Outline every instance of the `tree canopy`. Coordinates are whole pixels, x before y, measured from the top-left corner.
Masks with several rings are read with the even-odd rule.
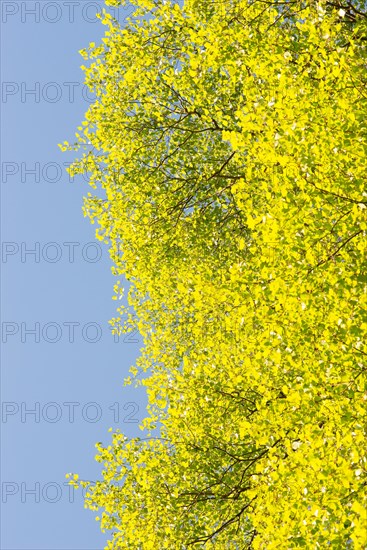
[[[101,44],[84,49],[86,82],[96,96],[77,135],[77,144],[62,147],[80,152],[70,173],[88,172],[91,185],[104,191],[86,196],[84,211],[97,226],[97,237],[109,245],[115,274],[129,280],[128,307],[119,307],[112,323],[117,331],[138,329],[145,343],[126,383],[144,384],[150,400],[141,438],[129,439],[117,429],[109,446],[98,445],[97,460],[104,465],[101,479],[88,487],[86,506],[100,512],[101,529],[112,532],[106,549],[147,550],[205,548],[232,549],[367,548],[366,432],[367,226],[367,19],[365,2],[350,0],[185,0],[183,6],[166,0],[136,0],[137,10],[123,27],[105,11],[101,21],[107,29]],[[117,283],[116,297],[123,291]]]

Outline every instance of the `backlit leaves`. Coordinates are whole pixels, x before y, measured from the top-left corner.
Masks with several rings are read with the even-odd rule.
[[[149,399],[148,416],[142,423],[143,435],[130,441],[117,430],[109,447],[98,446],[98,459],[104,466],[102,479],[88,489],[87,507],[101,510],[101,528],[114,531],[107,548],[146,549],[203,547],[268,549],[291,548],[366,548],[366,333],[367,323],[366,230],[367,226],[366,151],[366,14],[362,2],[268,2],[187,0],[182,8],[168,1],[139,1],[139,10],[123,29],[105,13],[106,36],[101,45],[83,53],[92,62],[85,70],[87,83],[96,94],[78,138],[80,158],[71,169],[74,174],[88,169],[91,185],[105,189],[105,199],[88,194],[84,213],[98,224],[97,237],[109,244],[115,273],[129,280],[128,306],[118,307],[115,330],[137,328],[145,341],[142,352],[131,372],[133,380],[146,387]]]

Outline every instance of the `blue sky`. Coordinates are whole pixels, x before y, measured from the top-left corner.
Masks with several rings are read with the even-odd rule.
[[[2,409],[1,428],[1,473],[2,509],[1,550],[95,550],[103,548],[107,536],[101,534],[93,513],[84,509],[80,492],[76,492],[73,499],[65,482],[65,472],[78,472],[81,478],[93,480],[99,476],[100,467],[94,460],[96,441],[109,442],[108,427],[119,427],[128,435],[140,434],[135,421],[143,418],[146,400],[143,391],[123,387],[123,378],[139,353],[141,341],[114,341],[107,321],[114,315],[116,303],[111,300],[114,281],[107,249],[94,240],[94,228],[81,213],[82,198],[90,189],[82,179],[70,182],[62,164],[73,158],[60,152],[56,144],[66,140],[73,141],[74,133],[88,106],[88,97],[83,89],[82,60],[77,51],[92,41],[98,42],[105,29],[94,17],[101,1],[1,1],[1,118],[1,182],[2,300],[1,309],[2,347],[1,392]],[[121,22],[128,11],[121,10],[119,17]]]

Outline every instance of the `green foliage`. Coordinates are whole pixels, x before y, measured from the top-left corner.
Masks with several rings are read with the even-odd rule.
[[[144,340],[142,352],[127,381],[145,385],[149,396],[148,417],[142,422],[143,437],[129,440],[117,430],[109,447],[98,446],[97,460],[103,464],[103,478],[88,489],[86,505],[93,510],[102,509],[101,528],[114,531],[107,549],[176,549],[216,547],[220,549],[367,548],[366,434],[367,224],[367,79],[367,19],[364,3],[335,1],[186,0],[183,8],[163,0],[139,0],[137,11],[124,28],[105,12],[101,22],[108,27],[102,45],[81,52],[92,63],[85,70],[87,84],[97,97],[76,137],[80,156],[71,169],[72,174],[88,170],[92,187],[104,188],[105,198],[87,195],[84,213],[98,223],[97,237],[109,245],[116,275],[125,276],[130,284],[129,309],[119,307],[114,330],[138,329]]]

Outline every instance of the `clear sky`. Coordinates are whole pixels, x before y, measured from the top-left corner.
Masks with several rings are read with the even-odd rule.
[[[81,478],[93,480],[99,475],[100,467],[94,460],[96,441],[109,442],[108,427],[120,427],[128,436],[140,433],[134,420],[143,418],[146,400],[143,392],[122,386],[123,378],[138,355],[141,342],[115,342],[108,328],[108,320],[114,315],[116,304],[112,299],[114,281],[107,249],[94,240],[94,228],[81,213],[82,198],[90,189],[82,179],[70,183],[63,164],[72,158],[59,151],[57,144],[65,140],[73,141],[74,133],[88,105],[88,98],[83,90],[82,60],[77,51],[92,41],[98,42],[105,29],[94,17],[101,1],[76,0],[40,1],[1,1],[1,161],[2,321],[1,436],[1,550],[95,550],[103,548],[107,536],[101,534],[93,513],[84,509],[80,492],[69,494],[64,475],[68,472],[78,472]],[[128,13],[121,10],[120,20]]]

